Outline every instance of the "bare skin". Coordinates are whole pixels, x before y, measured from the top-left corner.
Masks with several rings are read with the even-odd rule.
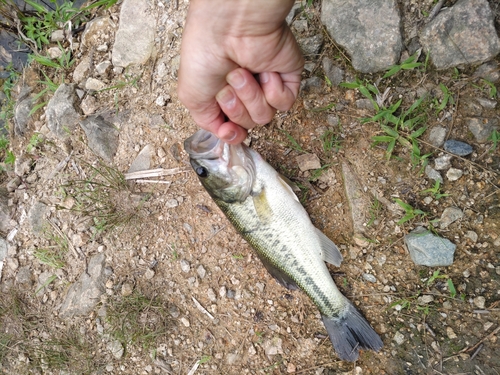
[[[183,35],[178,85],[178,92],[180,100],[189,110],[197,125],[213,133],[228,143],[235,144],[242,142],[245,138],[249,129],[270,122],[277,110],[285,111],[291,108],[298,94],[300,83],[300,77],[304,63],[302,54],[285,20],[293,4],[293,0],[192,0],[190,6]]]

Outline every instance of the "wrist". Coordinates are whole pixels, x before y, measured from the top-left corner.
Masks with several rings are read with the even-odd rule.
[[[191,0],[187,19],[192,18],[187,24],[206,28],[207,32],[211,32],[217,35],[229,36],[233,37],[250,36],[256,36],[268,34],[280,28],[294,3],[294,0]]]

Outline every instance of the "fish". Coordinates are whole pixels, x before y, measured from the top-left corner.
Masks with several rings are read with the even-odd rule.
[[[184,147],[189,156],[191,165],[203,186],[228,219],[245,240],[252,246],[265,267],[278,283],[291,290],[299,289],[306,293],[320,311],[322,320],[337,356],[343,360],[352,362],[357,361],[361,348],[378,352],[383,346],[382,340],[365,318],[338,289],[333,280],[325,262],[339,267],[343,258],[338,248],[329,238],[313,225],[308,214],[296,196],[289,181],[264,160],[259,153],[243,144],[229,145],[206,130],[200,130],[185,140]]]

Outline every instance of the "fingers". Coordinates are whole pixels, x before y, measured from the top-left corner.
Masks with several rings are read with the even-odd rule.
[[[269,123],[277,110],[269,105],[259,84],[252,74],[247,69],[239,68],[230,72],[226,77],[226,79],[229,85],[222,89],[216,96],[217,101],[222,110],[231,121],[247,129],[254,128],[257,124],[261,125]]]
[[[300,78],[301,72],[297,70],[296,72],[285,74],[281,74],[274,72],[265,72],[260,74],[260,83],[266,100],[269,105],[281,111],[287,111],[292,107],[298,95],[300,84]]]

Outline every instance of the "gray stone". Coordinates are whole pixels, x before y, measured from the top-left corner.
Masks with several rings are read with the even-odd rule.
[[[48,56],[52,59],[56,59],[60,58],[63,54],[63,50],[61,48],[57,47],[49,47],[47,51]]]
[[[262,345],[262,349],[263,348],[265,353],[267,357],[273,356],[279,354],[283,354],[282,344],[283,342],[281,338],[275,337],[267,340],[266,339]]]
[[[73,80],[75,83],[79,83],[84,81],[88,76],[90,71],[91,65],[90,57],[88,56],[84,56],[75,68],[73,72]]]
[[[97,107],[97,102],[94,96],[90,95],[88,95],[82,100],[81,104],[81,108],[84,114],[88,116],[92,114],[96,111]]]
[[[100,296],[105,292],[105,284],[106,280],[105,271],[105,262],[106,258],[104,254],[100,253],[90,258],[86,269],[75,283],[71,285],[60,309],[60,318],[67,319],[77,316],[81,316],[89,314],[100,300]]]
[[[342,166],[342,175],[347,199],[349,204],[350,212],[353,224],[354,234],[354,238],[358,234],[363,234],[366,230],[366,223],[368,222],[370,215],[370,211],[372,204],[371,200],[364,190],[360,183],[359,184],[360,179],[354,172],[349,164],[343,161]],[[365,236],[357,236],[361,238]]]
[[[301,38],[300,37],[297,41],[303,52],[305,56],[310,55],[315,55],[319,54],[320,51],[323,44],[324,39],[322,34],[318,34],[311,37]]]
[[[134,160],[131,165],[128,171],[128,173],[130,173],[150,169],[151,161],[151,157],[154,152],[153,146],[149,144],[143,148]]]
[[[459,169],[454,168],[450,168],[447,172],[446,175],[449,181],[455,181],[459,179],[463,175],[463,171]]]
[[[198,276],[202,279],[204,279],[206,275],[206,271],[204,267],[202,266],[204,265],[199,265],[197,269]]]
[[[322,64],[325,75],[327,76],[333,86],[337,86],[344,81],[344,78],[345,74],[344,70],[334,64],[334,63],[330,58],[326,57],[324,57],[322,61]]]
[[[425,168],[425,173],[427,177],[434,181],[438,181],[442,184],[443,183],[443,179],[440,173],[433,168],[429,165],[428,164]]]
[[[321,168],[321,165],[319,157],[315,154],[303,154],[296,157],[296,161],[298,166],[301,171],[313,170]]]
[[[476,98],[476,99],[482,107],[490,109],[494,109],[496,107],[497,103],[497,101],[479,97],[480,98]]]
[[[441,126],[435,126],[430,130],[429,137],[429,141],[433,146],[437,147],[441,147],[444,143],[447,131],[447,129]]]
[[[117,359],[121,359],[121,358],[124,354],[124,348],[120,341],[116,340],[109,341],[106,347],[108,351],[112,353],[113,356]]]
[[[461,156],[466,156],[472,153],[473,151],[473,147],[468,144],[467,143],[455,140],[447,140],[444,144],[444,149],[449,152],[456,155]]]
[[[35,289],[35,294],[36,296],[40,296],[47,292],[50,286],[50,280],[54,273],[47,271],[41,273],[38,277],[38,282]]]
[[[52,32],[50,39],[52,43],[59,42],[63,42],[65,38],[64,31],[65,30],[54,30],[56,31]]]
[[[398,345],[402,345],[406,340],[406,338],[401,332],[397,331],[394,336],[393,339]]]
[[[302,80],[300,86],[300,91],[303,92],[318,92],[323,88],[324,82],[321,78],[315,76]]]
[[[8,232],[11,228],[10,219],[10,210],[8,206],[8,192],[6,188],[4,188],[0,187],[0,232],[4,232],[4,233]]]
[[[377,280],[374,275],[366,273],[363,274],[363,279],[367,281],[372,283],[376,283],[377,281]]]
[[[464,215],[463,211],[456,207],[449,207],[444,210],[440,219],[440,228],[443,229],[447,228],[450,224],[462,218]]]
[[[111,27],[112,24],[109,17],[100,17],[94,19],[86,24],[86,26],[81,38],[82,44],[85,47],[89,48],[94,45],[96,45],[100,36],[105,33],[106,29]]]
[[[111,162],[118,148],[119,138],[119,133],[112,123],[105,121],[102,116],[96,115],[98,116],[90,116],[86,119],[80,122],[80,125],[86,134],[89,148],[95,153],[107,161]]]
[[[473,243],[476,243],[478,239],[478,234],[475,232],[471,230],[470,230],[466,232],[465,237],[470,239]]]
[[[156,16],[150,13],[151,3],[149,0],[124,0],[121,7],[119,28],[116,34],[112,52],[112,62],[115,67],[126,67],[131,64],[143,64],[149,59],[153,51],[156,26]]]
[[[486,118],[470,118],[467,122],[468,128],[472,133],[478,143],[485,143],[493,132],[493,131],[498,129],[498,120],[494,118],[490,119]]]
[[[500,73],[499,64],[495,61],[489,61],[479,66],[475,72],[474,72],[473,76],[476,77],[482,78],[492,83],[497,83],[500,79]]]
[[[375,109],[371,100],[366,98],[361,98],[363,99],[357,99],[356,102],[356,107],[359,109],[369,110],[373,111]]]
[[[228,299],[234,299],[236,295],[236,291],[231,289],[228,289],[226,295]]]
[[[105,75],[110,69],[111,65],[112,65],[110,61],[107,60],[97,64],[95,68],[97,73],[100,75]]]
[[[48,211],[47,205],[41,202],[36,202],[31,208],[28,214],[28,217],[32,232],[35,234],[39,235],[43,234],[46,229],[47,222],[45,216]]]
[[[30,113],[34,106],[33,98],[27,97],[17,102],[14,111],[14,131],[15,135],[20,136],[24,135],[27,129],[30,117]]]
[[[428,304],[434,301],[434,296],[432,295],[424,295],[417,298],[417,302],[419,305],[423,305]]]
[[[26,284],[31,285],[32,281],[32,277],[31,266],[27,265],[29,266],[26,266],[20,267],[16,275],[16,283],[21,284]]]
[[[439,171],[442,170],[446,170],[450,168],[451,166],[451,162],[450,162],[453,156],[449,154],[445,154],[445,155],[439,157],[434,160],[434,165],[435,163],[434,169]]]
[[[180,266],[182,271],[186,273],[188,273],[190,270],[190,263],[186,260],[182,259],[180,262]]]
[[[456,247],[450,240],[435,235],[431,232],[422,227],[419,227],[404,237],[405,242],[413,262],[418,265],[423,265],[431,267],[440,266],[450,266],[453,262],[453,258]]]
[[[91,77],[87,79],[85,83],[85,89],[91,91],[99,91],[105,88],[106,87],[105,83],[95,78],[93,78]]]
[[[338,116],[333,114],[329,114],[328,116],[327,114],[327,123],[332,126],[338,126],[340,121],[340,120]]]
[[[477,296],[479,297],[475,297],[473,300],[475,306],[480,309],[484,309],[485,307],[485,303],[486,301],[485,297],[481,296]]]
[[[372,73],[384,70],[398,62],[403,46],[401,32],[401,23],[396,0],[374,0],[367,2],[360,2],[356,0],[322,0],[321,20],[331,37],[339,44],[345,48],[352,58],[352,64],[355,69],[364,73]]]
[[[4,238],[0,237],[0,261],[4,261],[8,254],[8,246],[7,242]]]
[[[289,13],[286,18],[286,21],[288,25],[290,25],[296,16],[301,12],[302,8],[302,3],[300,2],[296,2],[292,7]]]
[[[497,55],[500,51],[500,42],[494,24],[494,16],[487,0],[458,0],[453,6],[442,11],[430,22],[424,27],[420,36],[420,40],[425,50],[429,52],[433,63],[439,69],[445,69],[462,64],[470,64],[487,61]]]
[[[45,113],[47,121],[47,126],[54,135],[59,138],[64,138],[70,135],[80,120],[80,116],[76,110],[75,107],[77,100],[75,89],[75,84],[61,84],[56,91],[48,103]]]

